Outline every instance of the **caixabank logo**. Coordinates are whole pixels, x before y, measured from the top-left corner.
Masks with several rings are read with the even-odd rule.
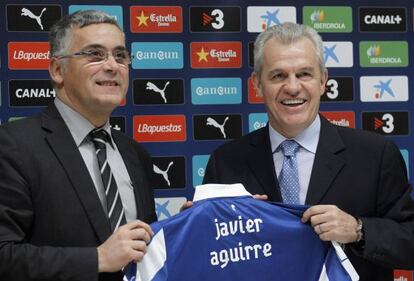
[[[182,156],[172,156],[167,157],[152,157],[153,169],[153,175],[154,185],[156,189],[172,189],[185,188],[186,184],[185,179],[185,158]]]
[[[238,6],[191,6],[190,9],[190,30],[193,32],[241,32],[241,8]]]
[[[49,46],[48,42],[8,42],[8,65],[9,69],[14,70],[33,70],[48,69],[49,63],[49,59],[50,55]]]
[[[296,13],[296,8],[293,6],[248,6],[247,9],[247,28],[248,32],[257,33],[264,31],[267,28],[272,26],[281,24],[285,22],[296,22],[297,18]]]
[[[359,28],[361,32],[405,32],[407,29],[407,13],[406,8],[402,7],[359,7]]]
[[[43,79],[45,80],[25,79],[20,80],[9,80],[9,105],[12,107],[21,107],[42,106],[46,106],[53,101],[56,95],[55,91],[52,86],[50,80]]]
[[[323,41],[324,51],[324,62],[327,67],[353,67],[353,46],[352,42],[344,41]]]
[[[61,18],[62,13],[62,9],[60,5],[44,5],[27,4],[23,5],[6,5],[7,29],[9,31],[18,31],[41,32],[48,32],[51,26]]]
[[[304,6],[303,9],[303,20],[304,24],[310,26],[319,32],[336,32],[347,33],[352,32],[353,28],[352,23],[352,7],[345,7],[337,6],[339,7],[323,6]]]
[[[185,115],[141,115],[133,117],[133,125],[134,131],[133,136],[135,141],[142,142],[181,142],[186,141],[187,137],[186,130],[186,119]]]
[[[385,135],[409,135],[409,113],[406,111],[385,111],[383,112],[362,112],[362,125],[363,129],[376,132]]]
[[[185,197],[165,197],[163,198],[155,198],[155,209],[158,220],[159,221],[170,218],[171,217],[179,213],[182,206],[187,200]]]
[[[319,113],[323,116],[333,124],[335,125],[352,128],[355,128],[355,113],[352,111],[322,111]]]
[[[404,67],[408,66],[408,45],[407,41],[361,41],[359,45],[360,61],[360,67]]]
[[[193,120],[194,140],[214,140],[233,139],[238,138],[242,136],[242,124],[241,115],[237,114],[217,115],[210,114],[208,115],[193,115]]]
[[[191,62],[191,68],[241,68],[242,64],[242,46],[241,42],[229,42],[193,42],[190,44]]]
[[[184,104],[184,83],[183,79],[135,79],[133,82],[133,94],[134,104],[139,105],[167,104]]]
[[[191,79],[191,88],[192,104],[198,104],[196,105],[207,104],[240,104],[242,100],[242,86],[241,79],[237,77],[228,77],[224,78],[220,77],[214,77],[216,78],[209,77],[211,78],[195,78]]]
[[[179,6],[130,6],[130,22],[131,32],[136,33],[181,33],[183,29],[183,23],[182,8]]]
[[[354,84],[353,77],[329,77],[326,83],[325,90],[324,94],[320,97],[322,102],[348,102],[354,100]]]
[[[409,96],[408,83],[408,76],[360,76],[360,86],[361,102],[401,102],[408,101]]]

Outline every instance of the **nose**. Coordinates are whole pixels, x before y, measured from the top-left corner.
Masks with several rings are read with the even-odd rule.
[[[300,82],[298,78],[294,75],[290,76],[289,77],[286,81],[285,87],[284,87],[288,94],[292,95],[296,95],[299,93],[300,89]]]
[[[119,69],[120,66],[119,65],[116,61],[113,55],[112,54],[108,54],[108,56],[106,60],[105,60],[103,65],[105,70],[111,71]]]

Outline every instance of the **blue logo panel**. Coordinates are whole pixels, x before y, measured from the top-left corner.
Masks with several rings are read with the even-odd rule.
[[[133,53],[132,68],[135,69],[183,69],[183,44],[180,42],[133,42],[132,45],[132,55]]]
[[[400,149],[400,153],[402,154],[404,161],[406,165],[407,172],[408,178],[409,180],[409,154],[408,150],[404,149]]]
[[[242,83],[240,78],[195,78],[191,80],[191,84],[192,104],[241,104],[242,90],[241,85]]]
[[[203,180],[207,163],[209,159],[209,155],[194,155],[192,159],[193,188],[194,187],[198,185],[201,185]]]
[[[253,114],[249,114],[249,132],[251,132],[266,126],[267,122],[268,122],[268,118],[266,113],[251,113]]]
[[[123,11],[121,6],[101,5],[70,5],[69,8],[69,14],[73,13],[80,10],[99,10],[104,12],[114,17],[118,23],[122,30],[123,28]]]

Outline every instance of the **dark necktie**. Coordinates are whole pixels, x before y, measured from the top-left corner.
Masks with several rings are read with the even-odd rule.
[[[300,189],[298,171],[296,156],[296,152],[299,150],[300,146],[296,141],[292,140],[286,140],[280,144],[284,157],[282,168],[279,177],[279,183],[283,200],[284,203],[291,204],[299,204],[299,193]]]
[[[106,142],[111,142],[110,137],[108,133],[103,129],[95,129],[90,132],[90,136],[95,146],[99,166],[103,184],[105,190],[107,205],[107,211],[112,231],[114,232],[119,226],[126,223],[125,215],[124,210],[117,185],[107,159]]]

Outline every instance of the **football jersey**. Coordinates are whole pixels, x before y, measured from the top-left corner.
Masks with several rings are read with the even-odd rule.
[[[151,224],[154,235],[148,246],[146,254],[141,262],[131,264],[126,268],[125,281],[202,280],[235,280],[239,281],[292,280],[320,281],[325,280],[359,280],[358,276],[345,254],[337,243],[325,242],[321,240],[310,225],[301,222],[301,216],[308,206],[271,203],[254,199],[241,184],[226,185],[216,184],[196,186],[193,206],[168,219]]]

